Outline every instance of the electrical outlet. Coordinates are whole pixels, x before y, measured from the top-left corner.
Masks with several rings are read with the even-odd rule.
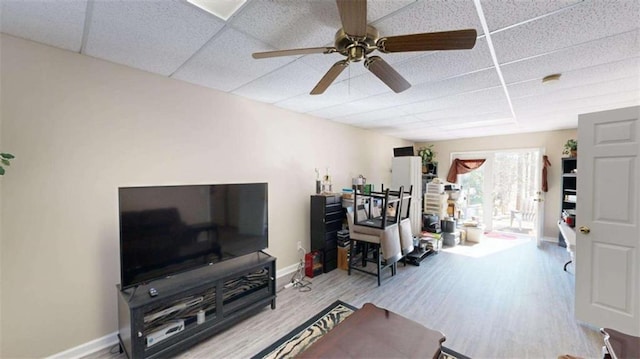
[[[297,250],[299,250],[303,249],[301,243],[301,241],[298,241],[297,244]]]

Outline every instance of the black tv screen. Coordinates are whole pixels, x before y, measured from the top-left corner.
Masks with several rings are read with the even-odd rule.
[[[119,187],[121,288],[124,289],[181,272],[255,252],[268,247],[268,183],[250,183],[246,184],[225,184],[137,187]]]

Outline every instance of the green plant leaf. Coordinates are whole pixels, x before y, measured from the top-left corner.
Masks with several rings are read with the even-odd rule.
[[[0,168],[0,175],[4,175],[5,173],[5,171],[3,167],[1,165]]]
[[[10,166],[10,162],[6,159],[2,158],[1,160],[0,158],[1,163],[7,166]]]
[[[9,153],[0,153],[0,157],[4,158],[5,159],[11,159],[15,158],[15,156]]]

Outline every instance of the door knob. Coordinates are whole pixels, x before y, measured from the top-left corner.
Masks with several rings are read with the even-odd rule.
[[[583,234],[589,234],[590,232],[590,228],[586,226],[581,226],[580,228],[579,226],[579,231]]]

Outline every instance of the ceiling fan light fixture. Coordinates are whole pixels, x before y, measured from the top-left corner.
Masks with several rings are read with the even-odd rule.
[[[247,1],[245,0],[187,0],[187,2],[209,13],[226,21]]]
[[[560,80],[561,74],[557,73],[559,74],[553,74],[546,76],[542,79],[542,83],[545,84],[552,84]]]

